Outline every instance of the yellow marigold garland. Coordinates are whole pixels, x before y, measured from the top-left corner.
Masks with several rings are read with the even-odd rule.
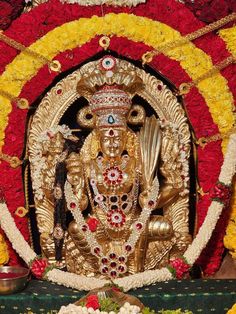
[[[7,263],[9,259],[9,253],[8,255],[7,245],[5,241],[5,240],[1,234],[0,235],[0,266],[1,266]]]
[[[224,243],[225,247],[229,250],[233,258],[236,259],[236,180],[234,180],[234,192],[231,205],[232,204],[229,223],[226,230],[226,234],[224,238]],[[235,56],[236,56],[236,26],[234,26],[234,27],[226,29],[221,30],[219,33],[221,37],[225,42],[228,50]],[[232,310],[231,310],[227,313],[236,313],[236,305],[235,305]]]
[[[236,26],[234,26],[234,27],[226,29],[224,29],[220,31],[219,32],[220,37],[225,41],[227,48],[232,54],[236,56]]]
[[[115,35],[124,37],[137,42],[143,42],[155,49],[167,42],[173,41],[181,38],[181,34],[166,24],[143,17],[123,13],[117,14],[111,13],[102,17],[82,18],[76,21],[66,23],[59,27],[55,28],[30,46],[30,49],[46,57],[47,59],[52,60],[58,53],[83,45],[97,35]],[[233,103],[233,98],[231,93],[228,88],[226,79],[219,73],[212,78],[206,79],[198,84],[198,89],[205,99],[213,118],[214,122],[218,125],[220,132],[224,134],[230,130],[234,122],[234,117],[232,113]],[[7,67],[5,71],[0,78],[0,84],[2,89],[16,97],[19,95],[21,90],[25,83],[31,79],[44,64],[42,60],[34,58],[21,52]],[[166,55],[172,59],[179,61],[181,65],[193,80],[212,68],[212,62],[209,56],[191,43],[178,47],[167,52]],[[0,147],[4,142],[4,131],[7,125],[8,116],[11,111],[11,105],[9,100],[0,96],[1,109],[0,130]],[[225,147],[227,141],[224,141],[223,148]]]
[[[236,314],[236,303],[235,303],[232,308],[228,311],[227,312],[226,314]]]

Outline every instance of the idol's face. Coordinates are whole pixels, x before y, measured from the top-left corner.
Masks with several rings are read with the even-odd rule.
[[[123,129],[119,129],[112,128],[108,129],[105,129],[99,130],[100,140],[101,149],[103,153],[106,157],[113,158],[121,156],[122,153],[125,147],[125,130]]]

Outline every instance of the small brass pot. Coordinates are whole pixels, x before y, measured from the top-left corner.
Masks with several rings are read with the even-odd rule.
[[[30,270],[27,268],[22,267],[18,266],[3,266],[1,267],[0,268],[0,274],[5,273],[5,274],[9,273],[14,274],[14,277],[10,278],[0,278],[0,295],[3,295],[15,293],[25,288],[26,285],[29,280],[29,276]]]

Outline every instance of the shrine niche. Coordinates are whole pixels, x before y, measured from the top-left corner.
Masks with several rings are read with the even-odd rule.
[[[90,276],[102,276],[114,278],[147,270],[160,268],[168,264],[170,259],[177,258],[183,254],[191,240],[189,232],[189,177],[190,133],[185,112],[173,93],[161,80],[128,62],[111,56],[105,56],[99,60],[88,63],[59,82],[48,92],[39,105],[29,125],[28,147],[33,191],[42,252],[52,263],[58,261],[61,267],[66,266],[69,271]],[[59,124],[75,102],[77,107],[76,119],[72,116],[68,126]],[[74,220],[68,222],[67,216],[73,216]],[[139,99],[140,104],[136,104],[135,99]]]
[[[81,297],[85,290],[102,298],[113,293],[114,284],[126,291],[138,288],[136,296],[148,296],[151,307],[158,311],[161,304],[151,304],[158,299],[161,280],[170,292],[175,284],[180,292],[178,302],[191,304],[191,310],[201,309],[197,301],[187,302],[187,296],[208,292],[205,282],[209,276],[218,276],[220,266],[231,270],[235,259],[235,196],[231,199],[236,160],[234,64],[235,58],[235,28],[228,23],[235,21],[235,14],[230,14],[213,24],[205,25],[190,11],[188,6],[175,0],[90,0],[34,0],[18,9],[24,11],[8,30],[0,33],[0,174],[0,265],[17,265],[29,267],[35,279],[48,280],[41,285],[59,284],[81,291]],[[168,281],[203,277],[205,290],[188,292],[195,282],[186,280],[174,283]],[[228,299],[223,304],[215,303],[223,310],[232,302]],[[211,301],[204,295],[206,308],[211,312]],[[139,301],[121,295],[132,305]],[[61,292],[56,292],[57,311]],[[221,263],[225,253],[229,264]],[[215,291],[222,288],[214,280]],[[187,0],[189,6],[197,5]],[[139,303],[142,311],[142,298]]]

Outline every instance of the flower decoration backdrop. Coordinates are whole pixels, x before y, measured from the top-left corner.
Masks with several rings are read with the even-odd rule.
[[[4,34],[45,57],[44,59],[34,57],[26,53],[20,52],[0,40],[0,85],[2,90],[16,97],[26,98],[31,105],[44,92],[59,74],[49,70],[46,60],[58,59],[62,66],[62,73],[82,63],[104,49],[99,44],[100,36],[107,35],[110,39],[109,49],[116,52],[122,57],[126,57],[136,60],[140,60],[145,52],[155,49],[168,42],[176,41],[186,35],[203,27],[204,23],[195,17],[191,11],[184,5],[173,0],[149,0],[144,4],[129,8],[106,6],[82,7],[77,4],[63,4],[58,0],[52,0],[22,15],[12,23],[11,27],[6,30]],[[224,154],[227,143],[227,135],[235,123],[236,75],[236,64],[229,66],[213,76],[202,81],[185,96],[184,101],[190,122],[194,130],[196,138],[207,137],[220,133],[226,139],[211,142],[203,147],[198,146],[198,173],[199,183],[203,192],[199,197],[197,205],[197,217],[198,228],[202,225],[211,201],[211,192],[216,184],[224,158]],[[231,54],[236,55],[236,27],[229,25],[217,34],[212,32],[197,39],[158,55],[154,57],[150,65],[165,76],[178,87],[181,83],[193,80],[210,69],[215,64],[225,59]],[[11,101],[0,94],[0,143],[4,154],[21,158],[24,146],[24,138],[26,123],[27,109],[20,109],[15,101]],[[17,208],[24,206],[24,191],[22,181],[21,167],[13,168],[6,161],[2,161],[0,165],[1,176],[0,185],[3,190],[7,205],[15,221],[18,228],[28,242],[30,241],[30,233],[28,227],[27,211],[22,215]],[[198,262],[207,275],[213,274],[219,267],[224,246],[223,239],[227,223],[229,209],[226,205],[223,213],[218,222],[210,242],[202,254]],[[11,247],[10,243],[6,239],[8,248],[10,265],[20,263],[18,256]],[[231,221],[235,221],[235,209],[231,215]],[[229,235],[233,224],[228,227]],[[233,247],[228,243],[228,247]]]

